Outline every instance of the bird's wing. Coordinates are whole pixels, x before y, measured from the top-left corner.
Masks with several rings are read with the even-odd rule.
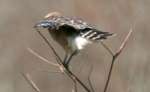
[[[52,16],[51,18],[50,16],[48,20],[53,22],[56,26],[57,29],[63,28],[67,28],[71,29],[70,28],[74,30],[70,30],[75,32],[76,31],[80,34],[78,35],[89,40],[96,41],[100,40],[107,39],[107,37],[114,35],[112,34],[114,33],[104,32],[98,30],[93,26],[82,20],[83,19],[69,17],[61,16]],[[65,29],[64,30],[65,32]]]
[[[86,28],[82,30],[80,30],[80,36],[89,40],[96,41],[101,40],[109,38],[108,37],[113,35],[113,33],[105,32],[97,30],[97,29]]]
[[[49,16],[48,21],[54,22],[52,23],[56,24],[56,27],[59,28],[60,26],[64,26],[64,25],[72,27],[76,29],[77,29],[77,31],[81,29],[90,28],[94,27],[84,21],[78,18],[73,17],[75,18],[71,17],[59,16],[52,16],[54,17],[50,17]]]

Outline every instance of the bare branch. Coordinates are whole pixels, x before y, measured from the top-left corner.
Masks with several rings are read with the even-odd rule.
[[[77,92],[77,85],[76,80],[87,92],[91,92],[87,86],[86,88],[86,85],[75,75],[68,69],[63,65],[63,62],[53,47],[45,37],[40,31],[37,31],[39,34],[44,40],[50,48],[52,51],[53,52],[58,64],[57,66],[59,66],[59,68],[61,71],[62,72],[66,74],[69,78],[71,78],[74,83],[74,89],[71,91]],[[114,54],[110,48],[102,42],[101,42],[104,48],[108,50],[108,51],[113,57],[110,69],[106,83],[104,90],[104,92],[108,91],[107,90],[108,85],[110,80],[111,74],[113,67],[115,59],[119,56],[126,44],[132,32],[132,30],[130,30],[130,31],[124,40],[117,52]],[[90,73],[88,77],[89,84],[92,91],[93,92],[95,92],[90,79],[91,71],[90,72]],[[34,54],[37,56],[38,56],[38,54]],[[43,61],[43,58],[39,58],[42,59]],[[46,61],[48,61],[47,59]]]
[[[31,86],[36,92],[42,92],[40,90],[31,78],[31,77],[28,73],[24,74],[26,73],[22,73],[22,75],[25,79]]]
[[[114,54],[112,50],[103,42],[101,41],[102,46],[113,56],[114,56]]]
[[[91,75],[93,70],[93,66],[91,66],[88,77],[88,82],[90,86],[91,90],[91,92],[95,92],[95,90],[94,90],[90,77],[91,79]]]
[[[37,72],[42,72],[53,73],[57,73],[61,74],[62,73],[59,69],[59,71],[51,71],[40,69],[41,70],[37,70]]]
[[[74,82],[74,89],[73,87],[72,92],[77,92],[77,83],[75,78],[73,82]]]
[[[117,51],[115,55],[116,57],[119,56],[120,53],[122,52],[126,45],[128,40],[131,35],[133,31],[132,28],[131,28],[124,40],[121,45]]]
[[[61,59],[53,47],[43,34],[38,30],[37,31],[38,33],[43,39],[52,51],[56,59],[58,64],[62,65],[62,60]]]
[[[59,65],[49,61],[48,60],[37,53],[30,48],[27,48],[27,49],[30,53],[34,55],[45,62],[51,65],[56,66],[58,67]]]
[[[125,44],[126,46],[128,39],[129,41],[129,37],[130,37],[132,32],[133,32],[131,28],[130,30],[125,38],[119,48],[113,56],[110,67],[108,75],[106,82],[105,87],[103,92],[106,92],[108,87],[108,83],[109,84],[112,73],[113,68],[114,64],[114,63],[117,58],[121,53],[125,47]]]
[[[64,73],[75,83],[76,80],[87,92],[90,92],[89,88],[74,74],[66,67],[63,65],[63,62],[53,47],[49,42],[45,36],[38,30],[37,31],[42,38],[43,38],[46,43],[50,48],[54,54],[55,57],[57,62],[59,65],[59,69]]]
[[[73,80],[75,79],[87,92],[91,92],[87,86],[74,74],[69,70],[66,70],[66,74]]]

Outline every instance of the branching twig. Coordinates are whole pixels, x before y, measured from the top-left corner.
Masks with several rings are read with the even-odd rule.
[[[91,66],[88,77],[88,82],[91,89],[91,92],[95,92],[95,90],[94,90],[90,77],[91,79],[91,74],[93,70],[93,66]]]
[[[30,53],[34,55],[45,62],[51,65],[59,67],[57,66],[59,65],[54,63],[52,62],[51,62],[37,53],[30,48],[27,48],[27,49]]]
[[[114,56],[114,54],[112,50],[103,42],[101,41],[102,46],[113,56]]]
[[[118,57],[118,54],[119,56],[121,52],[122,52],[126,45],[128,40],[130,39],[128,38],[132,35],[131,34],[133,31],[131,28],[127,35],[123,41],[121,45],[117,51],[115,56]]]
[[[90,92],[89,88],[74,74],[67,68],[63,65],[63,62],[53,47],[41,32],[37,30],[37,31],[42,38],[43,38],[46,43],[50,48],[54,54],[54,55],[56,58],[57,62],[59,65],[60,70],[68,76],[74,83],[75,84],[76,84],[76,80],[87,92]]]
[[[52,62],[48,61],[48,60],[41,56],[37,53],[32,50],[33,49],[27,48],[29,52],[36,56],[45,62],[51,65],[59,67],[59,68],[61,72],[59,73],[63,73],[65,74],[73,81],[74,85],[74,90],[73,88],[72,92],[77,92],[77,82],[88,92],[95,92],[95,91],[92,85],[90,78],[93,68],[93,66],[90,70],[88,78],[88,82],[90,86],[90,90],[74,73],[73,73],[66,67],[64,66],[63,62],[53,47],[49,42],[45,36],[39,31],[37,29],[37,31],[39,34],[44,40],[48,46],[49,46],[53,53],[55,57],[58,64],[56,64]],[[105,86],[104,91],[105,92],[107,91],[108,86],[110,79],[114,63],[114,62],[121,53],[125,46],[132,32],[132,29],[131,29],[126,37],[119,48],[116,52],[117,53],[113,53],[111,49],[106,45],[102,42],[101,42],[104,48],[108,50],[108,51],[112,56],[113,57],[111,63],[111,64],[108,75]],[[23,74],[24,77],[35,90],[35,91],[40,92],[39,88],[36,85],[32,80],[29,74]]]
[[[82,84],[80,85],[83,86],[87,91],[88,89],[82,82],[81,80],[80,82],[80,79],[70,71],[65,68],[66,67],[62,65],[58,65],[59,68],[61,72],[56,72],[59,73],[63,73],[67,74],[73,81],[75,85],[76,83],[74,82],[78,81],[80,83],[78,84]],[[34,55],[37,55],[35,56],[39,55],[37,56],[43,58],[42,56],[41,56],[34,51]],[[46,62],[47,63],[51,65],[51,63],[48,63],[50,62],[48,60],[44,58],[45,60],[49,62]],[[33,51],[31,48],[29,49],[32,51]],[[88,92],[90,92],[89,90]],[[33,54],[33,53],[32,52],[32,54]]]
[[[77,92],[77,83],[75,79],[74,80],[74,89],[73,87],[72,92]]]
[[[40,90],[31,78],[31,77],[28,73],[24,74],[26,73],[22,73],[22,75],[31,86],[36,92],[42,92]]]
[[[128,42],[130,35],[131,37],[132,29],[130,29],[130,30],[125,38],[122,43],[118,50],[117,50],[115,54],[112,54],[111,50],[105,45],[103,45],[110,53],[112,55],[112,59],[109,71],[108,75],[104,89],[104,91],[102,92],[106,92],[108,87],[108,85],[110,81],[111,76],[114,64],[114,62],[121,53],[125,47],[127,43],[127,40]]]
[[[38,29],[37,31],[38,33],[43,39],[52,51],[56,59],[58,64],[63,65],[62,62],[61,58],[59,56],[53,47],[50,43]]]
[[[38,70],[38,72],[45,72],[50,73],[54,73],[58,74],[59,72],[59,74],[63,72],[59,71],[50,71],[42,70]]]
[[[91,92],[90,89],[74,74],[69,70],[66,71],[70,73],[67,75],[71,76],[76,79],[75,79],[87,92]],[[70,75],[69,75],[70,74]]]

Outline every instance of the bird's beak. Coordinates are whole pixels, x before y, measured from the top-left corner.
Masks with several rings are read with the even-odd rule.
[[[45,21],[41,21],[34,25],[34,28],[37,30],[39,30],[50,27],[50,25],[51,23],[47,21],[43,20]]]
[[[33,28],[37,29],[35,30],[39,30],[43,29],[43,23],[41,22],[37,23],[36,23]]]

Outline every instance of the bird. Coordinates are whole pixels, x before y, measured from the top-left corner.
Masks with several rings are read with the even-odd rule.
[[[44,30],[46,29],[49,33],[53,39],[55,41],[65,50],[66,54],[64,60],[64,65],[68,66],[73,56],[77,55],[81,50],[85,48],[86,45],[93,43],[102,41],[108,38],[109,37],[110,37],[115,33],[106,32],[99,30],[94,26],[86,22],[80,18],[75,17],[63,16],[61,13],[57,12],[52,12],[50,13],[49,13],[40,21],[35,24],[34,28],[38,29],[39,30]]]

